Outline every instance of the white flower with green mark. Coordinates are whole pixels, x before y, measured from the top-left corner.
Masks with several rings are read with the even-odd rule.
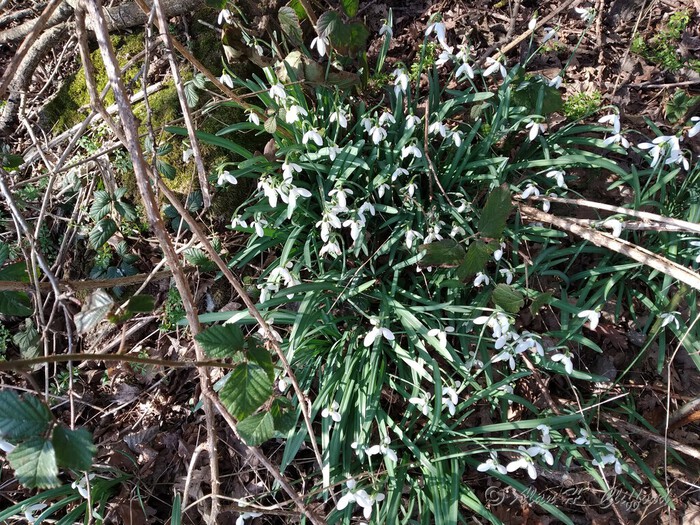
[[[600,312],[593,310],[583,310],[577,314],[577,317],[585,319],[589,323],[589,327],[591,330],[595,330],[599,324],[600,316]]]
[[[224,169],[219,175],[217,181],[217,185],[224,186],[226,183],[234,185],[238,182],[236,177],[228,171]]]
[[[485,472],[494,471],[500,474],[504,475],[508,472],[505,466],[500,464],[496,452],[491,451],[490,454],[490,458],[485,461],[477,466],[477,471],[481,472]]]
[[[384,494],[380,493],[371,496],[363,489],[356,490],[356,482],[353,480],[348,480],[346,484],[349,490],[346,494],[339,499],[337,505],[337,510],[343,510],[347,507],[349,503],[355,503],[363,509],[363,516],[368,520],[371,516],[374,504],[383,501],[385,498]]]
[[[668,312],[660,314],[658,318],[662,320],[660,328],[663,328],[671,324],[675,325],[676,329],[680,329],[680,324],[677,316],[681,314],[676,311],[672,312]]]
[[[333,401],[330,407],[327,407],[322,410],[321,415],[324,418],[330,418],[336,423],[341,421],[342,417],[339,411],[340,406],[337,401]]]
[[[390,342],[395,340],[395,336],[393,332],[387,328],[381,326],[380,322],[376,317],[370,318],[370,323],[374,326],[365,336],[363,340],[363,346],[368,347],[372,346],[377,339],[382,337],[386,340]]]
[[[555,362],[560,362],[564,367],[567,374],[571,375],[574,369],[572,359],[566,354],[562,353],[558,353],[551,356],[551,360]]]

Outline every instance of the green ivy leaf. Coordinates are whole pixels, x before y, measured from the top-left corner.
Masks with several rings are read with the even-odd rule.
[[[459,279],[463,281],[475,275],[483,270],[488,262],[489,258],[496,249],[495,245],[487,244],[480,240],[477,240],[469,245],[464,260],[457,270],[457,275]]]
[[[478,230],[481,236],[496,239],[500,238],[505,228],[507,220],[512,210],[511,195],[507,185],[504,184],[491,192],[483,209],[481,215],[479,222]]]
[[[359,0],[341,0],[341,5],[344,11],[349,17],[353,17],[357,14],[359,7]]]
[[[246,418],[239,423],[237,427],[239,433],[248,445],[253,446],[258,446],[262,444],[273,437],[275,429],[273,416],[268,412],[264,412]]]
[[[20,483],[27,488],[51,488],[60,485],[56,460],[56,455],[51,441],[40,437],[35,437],[17,446],[7,457],[11,467],[15,470],[15,475]]]
[[[113,219],[106,217],[99,221],[89,233],[89,238],[90,242],[95,249],[98,249],[106,243],[108,239],[112,237],[117,230],[117,225]]]
[[[452,239],[445,239],[438,241],[420,245],[418,249],[426,252],[424,257],[420,261],[420,265],[425,267],[429,266],[448,267],[452,267],[457,266],[462,263],[466,255],[464,248],[458,243]]]
[[[22,399],[13,390],[0,391],[0,436],[19,441],[44,434],[48,429],[52,420],[52,416],[47,406],[34,396],[26,396]]]
[[[97,449],[93,442],[92,436],[90,432],[83,428],[72,430],[60,425],[53,430],[52,442],[55,452],[58,465],[75,470],[84,471],[90,469],[95,454]]]
[[[78,335],[85,333],[94,327],[105,318],[112,308],[114,303],[113,299],[102,289],[97,289],[88,297],[79,313],[74,316],[74,320]]]
[[[272,384],[265,370],[260,366],[248,363],[237,366],[233,371],[219,394],[222,402],[230,413],[239,420],[243,420],[255,412],[272,394]]]
[[[28,293],[16,291],[2,291],[0,294],[0,314],[19,316],[23,316],[24,317],[32,315],[33,311]]]
[[[269,381],[274,382],[274,367],[271,355],[269,351],[255,343],[252,343],[248,349],[247,354],[249,360],[264,369],[268,375]]]
[[[243,334],[238,326],[231,324],[214,325],[199,333],[195,338],[201,345],[207,355],[213,358],[227,358],[234,357],[239,352],[243,350],[245,342]]]
[[[491,296],[491,300],[495,305],[500,307],[505,311],[509,313],[517,313],[523,307],[525,302],[522,294],[510,286],[505,284],[498,284],[494,289]]]
[[[300,45],[302,41],[303,35],[298,16],[294,9],[288,6],[282,6],[278,13],[278,18],[283,31],[292,42],[296,46]]]

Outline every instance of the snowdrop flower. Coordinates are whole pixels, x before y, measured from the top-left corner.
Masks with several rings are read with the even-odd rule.
[[[482,72],[482,76],[487,77],[498,71],[503,79],[507,77],[507,71],[501,62],[496,60],[491,57],[487,57],[485,63],[488,66],[487,69]]]
[[[539,197],[540,195],[539,189],[533,183],[529,183],[528,185],[521,195],[521,198],[525,200],[529,198],[530,196]]]
[[[246,221],[242,219],[242,216],[234,216],[232,219],[231,226],[232,228],[236,228],[240,226],[244,228],[245,228],[249,227]]]
[[[395,76],[394,83],[394,88],[395,96],[398,97],[399,93],[405,94],[407,90],[409,81],[409,76],[403,68],[397,68],[391,73]]]
[[[300,114],[305,117],[308,116],[308,112],[302,107],[293,103],[286,112],[285,119],[286,123],[291,124],[297,122],[299,119]]]
[[[27,520],[28,524],[33,525],[38,517],[33,514],[39,513],[48,506],[43,503],[38,503],[26,507],[24,510],[25,519]]]
[[[504,251],[506,247],[505,243],[501,242],[499,247],[496,251],[495,249],[493,256],[495,261],[500,261],[503,255]]]
[[[371,128],[368,132],[374,144],[377,145],[387,137],[387,132],[382,126],[376,125]]]
[[[358,210],[356,210],[357,215],[363,226],[364,226],[366,222],[365,213],[369,212],[371,216],[376,216],[376,210],[372,203],[367,201],[362,204]]]
[[[312,195],[310,191],[306,189],[293,186],[289,189],[288,195],[282,195],[282,200],[288,204],[287,214],[287,218],[291,219],[294,210],[297,204],[297,200],[299,197],[308,198]]]
[[[425,244],[428,244],[432,242],[444,239],[440,233],[441,229],[440,224],[434,224],[429,230],[430,233],[425,237]]]
[[[664,163],[669,164],[685,160],[680,149],[680,139],[676,136],[663,136],[663,135],[656,138],[650,143],[641,143],[637,145],[637,147],[644,150],[649,149],[652,156],[652,161],[650,165],[652,168],[656,166],[661,157],[662,152],[669,150],[668,157]]]
[[[500,269],[499,272],[500,274],[505,276],[506,280],[506,284],[509,285],[512,283],[513,279],[513,274],[510,269],[504,268],[505,269]]]
[[[316,36],[312,41],[310,47],[311,49],[316,48],[318,51],[320,57],[326,56],[327,48],[329,47],[330,43],[329,39],[325,36]]]
[[[348,219],[343,222],[343,226],[347,228],[349,227],[351,231],[351,237],[354,242],[357,241],[364,226],[364,221],[352,219]]]
[[[593,8],[588,8],[576,7],[575,10],[579,16],[581,20],[588,24],[592,22],[595,18],[595,12]]]
[[[680,328],[679,320],[676,316],[680,313],[675,311],[673,312],[668,312],[660,314],[659,317],[662,321],[660,328],[663,328],[667,326],[672,323],[675,325],[676,329]]]
[[[399,167],[392,173],[391,178],[391,182],[395,182],[400,176],[404,175],[408,175],[409,173],[407,169],[400,167]],[[419,156],[420,154],[420,150],[418,150]],[[403,154],[403,149],[402,151],[402,156]]]
[[[339,412],[340,405],[337,401],[333,401],[330,407],[327,407],[322,410],[321,416],[324,418],[330,417],[334,422],[340,422],[342,418]]]
[[[232,14],[229,9],[224,9],[222,10],[221,10],[218,16],[218,25],[223,25],[224,22],[230,24],[234,21],[233,20]]]
[[[551,87],[555,87],[553,88],[558,89],[562,86],[563,79],[559,74],[552,79],[548,82],[548,86]]]
[[[460,236],[466,236],[466,230],[462,227],[456,224],[453,224],[453,226],[449,234],[448,235],[453,238],[459,235]]]
[[[459,67],[456,71],[455,75],[458,79],[465,75],[470,79],[474,79],[474,73],[473,69],[470,64],[465,61]]]
[[[535,445],[530,447],[525,450],[528,455],[533,458],[539,455],[542,456],[545,461],[549,466],[553,465],[554,460],[552,455],[550,451],[538,445]]]
[[[248,114],[248,120],[252,123],[256,125],[260,125],[260,120],[258,115],[254,111],[250,111]]]
[[[508,472],[513,472],[520,469],[525,469],[529,476],[533,480],[537,478],[537,472],[533,463],[532,458],[528,455],[526,451],[522,451],[523,456],[519,459],[511,462],[505,467]]]
[[[691,241],[688,243],[692,246],[696,247],[700,247],[700,241]],[[696,257],[695,262],[700,263],[700,254]]]
[[[232,184],[234,185],[238,183],[236,177],[226,170],[223,170],[219,175],[217,181],[217,185],[222,186],[226,183]]]
[[[542,439],[542,443],[547,445],[551,444],[551,437],[550,435],[551,427],[545,424],[540,424],[535,428],[541,432]]]
[[[444,65],[451,60],[452,55],[447,51],[443,50],[438,57],[438,58],[435,62],[436,67],[440,67]]]
[[[78,479],[71,484],[71,488],[77,489],[79,493],[84,499],[88,499],[89,494],[88,491],[87,486],[90,480],[94,479],[95,474],[91,474],[82,477],[79,481]]]
[[[219,79],[221,83],[230,88],[234,88],[234,83],[232,78],[229,74],[225,73],[219,78]]]
[[[352,190],[344,188],[342,186],[329,191],[329,197],[334,197],[337,204],[335,208],[336,211],[347,211],[347,197],[353,194]]]
[[[552,39],[557,40],[557,37],[556,30],[550,27],[544,27],[545,34],[542,40],[542,45],[543,45],[547,42]]]
[[[259,517],[263,515],[262,513],[254,512],[245,512],[238,515],[240,516],[236,519],[235,525],[244,525],[246,520],[250,518],[254,518]]]
[[[538,341],[534,339],[533,335],[529,332],[525,331],[519,336],[517,340],[517,344],[514,351],[517,355],[527,350],[532,350],[539,355],[542,356],[544,355],[544,350],[542,346]]]
[[[492,451],[490,454],[491,457],[482,463],[477,466],[477,471],[482,472],[495,471],[503,475],[507,474],[507,470],[506,467],[500,464],[496,453]]]
[[[379,320],[374,317],[370,318],[370,323],[374,326],[365,336],[363,340],[363,346],[368,347],[372,346],[376,339],[381,336],[388,341],[395,341],[395,336],[392,331],[387,328],[383,328],[379,323]]]
[[[409,399],[410,403],[418,407],[425,417],[429,412],[429,400],[424,397],[413,397]]]
[[[273,208],[277,207],[279,194],[276,187],[274,182],[271,178],[267,176],[263,176],[258,183],[258,189],[263,191],[263,194],[268,198],[270,206]]]
[[[574,443],[580,446],[583,445],[590,446],[591,442],[590,443],[589,435],[588,431],[584,429],[580,429],[580,437],[574,440]]]
[[[391,188],[390,187],[388,183],[384,183],[377,187],[377,191],[379,198],[382,198],[387,190]]]
[[[380,116],[378,120],[378,122],[380,126],[384,126],[387,122],[391,124],[395,124],[396,122],[395,118],[394,117],[390,112],[384,111]]]
[[[189,163],[194,153],[192,148],[187,148],[183,150],[182,155],[183,163],[187,164],[188,163]]]
[[[487,285],[490,283],[490,279],[487,275],[482,272],[478,272],[473,282],[474,287],[479,287],[485,284]]]
[[[546,125],[530,120],[526,126],[526,129],[529,129],[529,140],[534,141],[537,136],[541,131],[543,134],[546,129]]]
[[[423,239],[423,237],[419,232],[410,229],[406,231],[405,238],[405,243],[408,249],[411,249],[416,239]]]
[[[354,480],[349,480],[345,483],[350,491],[338,500],[337,510],[342,510],[346,508],[349,503],[353,502],[358,504],[363,510],[363,515],[367,520],[371,517],[373,505],[384,500],[385,496],[381,493],[371,496],[363,489],[355,491],[356,483]]]
[[[272,85],[269,91],[269,96],[275,100],[277,103],[286,98],[286,92],[284,86],[279,82],[276,84]]]
[[[416,115],[410,114],[412,115],[407,116],[405,120],[406,124],[406,129],[410,130],[411,129],[412,129],[420,123],[420,117],[414,116]]]
[[[268,223],[264,218],[258,217],[253,221],[252,226],[253,226],[258,237],[264,237],[264,228]]]
[[[537,23],[537,18],[533,16],[530,20],[528,24],[528,28],[530,31],[534,31],[536,27]]]
[[[342,108],[338,108],[330,114],[330,122],[337,122],[340,127],[346,129],[348,124],[347,115]]]
[[[594,310],[583,310],[577,314],[577,317],[586,319],[590,323],[589,327],[591,330],[595,330],[599,323],[600,313]]]
[[[16,447],[12,444],[6,441],[0,437],[0,449],[4,452],[9,453],[13,451]]]
[[[302,143],[307,144],[310,140],[314,142],[317,146],[323,146],[323,140],[319,132],[313,128],[306,132],[305,132],[302,138]]]
[[[493,357],[491,360],[492,363],[495,363],[503,361],[507,361],[509,366],[511,370],[515,370],[516,367],[515,356],[516,355],[512,349],[506,349]]]
[[[412,198],[414,197],[415,192],[417,189],[417,185],[413,182],[411,182],[404,187],[404,191]]]
[[[430,125],[428,130],[430,134],[439,134],[444,138],[446,138],[447,134],[447,128],[442,122],[438,121]]]
[[[622,475],[622,466],[620,462],[617,457],[615,449],[611,444],[606,444],[605,448],[608,452],[608,454],[603,455],[599,461],[594,459],[591,463],[595,466],[599,466],[603,467],[610,464],[614,465],[614,469],[617,475]]]
[[[610,114],[602,117],[597,121],[600,123],[607,123],[612,125],[613,129],[616,133],[619,133],[621,128],[620,123],[619,115],[615,113]]]
[[[334,259],[342,255],[342,251],[338,243],[334,240],[328,242],[323,246],[319,252],[319,256],[322,257],[326,254],[331,255]]]
[[[564,366],[566,373],[570,375],[573,373],[573,363],[571,359],[568,355],[562,353],[558,353],[551,356],[551,360],[555,362],[561,362]]]
[[[426,29],[425,35],[427,36],[431,35],[434,31],[437,39],[441,46],[449,53],[453,53],[453,47],[449,46],[446,41],[446,29],[444,23],[440,22],[435,22]]]
[[[612,230],[612,235],[615,237],[620,237],[623,227],[623,223],[616,219],[608,219],[603,222],[602,226]]]
[[[691,122],[695,122],[694,126],[688,131],[688,138],[691,138],[700,133],[700,117],[696,116],[695,116],[691,118]]]
[[[340,220],[337,216],[334,210],[324,209],[323,215],[321,220],[316,223],[316,227],[321,229],[320,236],[323,241],[326,242],[330,239],[331,228],[340,229],[342,228],[342,224]]]
[[[393,31],[390,25],[389,26],[385,20],[383,24],[380,29],[378,33],[380,36],[386,34],[390,39],[393,35]]]
[[[462,141],[462,137],[460,132],[458,131],[453,131],[450,136],[452,140],[456,147],[460,148]]]
[[[293,179],[294,172],[299,173],[303,170],[298,164],[291,162],[285,161],[282,166],[283,178],[285,182],[290,183]]]
[[[370,447],[365,450],[366,455],[370,457],[374,455],[381,454],[395,463],[398,463],[398,457],[395,451],[388,447],[391,441],[387,435],[384,439],[382,444],[376,445]]]
[[[554,170],[547,172],[545,177],[554,179],[558,187],[563,188],[567,187],[565,183],[564,177],[565,173],[563,170]]]
[[[442,402],[446,407],[447,405],[450,416],[454,416],[456,412],[456,405],[458,404],[459,400],[458,396],[454,388],[447,386],[443,386],[442,391],[443,395]]]
[[[416,158],[421,158],[422,154],[421,150],[414,144],[410,144],[403,147],[401,151],[401,159],[403,159],[410,155]]]
[[[446,332],[441,330],[437,328],[435,328],[428,331],[426,335],[437,338],[439,343],[439,347],[443,349],[447,347],[447,336]]]
[[[326,147],[327,153],[331,161],[335,161],[337,155],[343,150],[339,147],[334,145],[327,148]]]

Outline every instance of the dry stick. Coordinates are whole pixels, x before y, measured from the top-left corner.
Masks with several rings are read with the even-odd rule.
[[[43,30],[51,15],[63,0],[52,0],[39,17],[31,31],[26,37],[12,58],[0,81],[0,98],[5,98],[5,95],[18,67],[37,39],[39,35]]]
[[[690,222],[663,216],[648,212],[644,212],[582,199],[571,199],[559,197],[543,196],[538,197],[530,197],[530,199],[535,200],[574,205],[609,211],[616,214],[622,214],[636,217],[645,221],[649,221],[670,226],[684,231],[688,231],[700,234],[700,224]]]
[[[182,300],[188,322],[193,336],[197,336],[201,329],[190,288],[162,219],[149,178],[149,170],[142,151],[137,126],[122,79],[114,50],[111,44],[100,0],[90,0],[85,2],[92,19],[96,36],[105,67],[119,111],[125,140],[125,145],[130,154],[137,183],[150,225],[158,240],[172,270],[174,279]],[[211,491],[212,495],[211,512],[208,519],[212,524],[216,523],[218,508],[219,481],[216,430],[212,403],[205,398],[203,405],[207,427],[207,435],[210,454]],[[197,368],[201,386],[206,393],[210,388],[207,368]],[[193,342],[198,362],[204,360],[204,351],[195,339]]]
[[[673,232],[686,232],[689,231],[681,226],[661,224],[654,224],[642,221],[620,221],[624,230],[637,231]],[[593,227],[600,224],[606,219],[599,220],[587,219],[569,218],[567,219],[583,226]]]
[[[525,218],[536,221],[548,223],[575,234],[599,246],[618,252],[674,278],[700,291],[700,275],[687,268],[645,249],[606,233],[596,231],[579,225],[570,220],[557,217],[516,201],[515,205],[519,205],[521,213]]]
[[[203,199],[204,209],[211,208],[211,194],[208,180],[202,157],[201,151],[192,120],[190,109],[188,105],[179,69],[174,56],[172,41],[168,31],[168,25],[161,5],[160,0],[154,0],[153,4],[160,28],[160,36],[163,42],[178,96],[184,120],[194,157],[199,179],[200,187]]]
[[[69,292],[74,291],[95,290],[101,288],[110,288],[118,286],[126,286],[140,284],[149,279],[155,281],[171,277],[172,272],[169,270],[165,270],[154,273],[156,274],[145,273],[116,278],[107,279],[85,280],[62,280],[56,281],[60,290]],[[0,291],[23,291],[28,292],[34,290],[31,284],[13,281],[0,281]],[[39,288],[43,291],[52,289],[52,284],[44,282],[39,284]]]

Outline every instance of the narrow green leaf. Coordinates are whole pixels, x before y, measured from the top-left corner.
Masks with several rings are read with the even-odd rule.
[[[30,299],[28,294],[24,292],[14,291],[2,291],[0,294],[0,314],[20,316],[28,316],[32,315],[33,311]]]
[[[418,247],[419,251],[426,251],[425,256],[421,259],[419,264],[425,267],[429,266],[452,267],[460,265],[463,261],[466,255],[464,248],[458,243],[452,239],[446,239],[427,244],[423,244]]]
[[[467,250],[464,260],[457,270],[457,275],[459,279],[463,281],[471,277],[484,270],[491,254],[495,251],[495,245],[485,244],[481,239],[470,244]]]
[[[511,197],[511,193],[505,184],[491,191],[483,208],[479,222],[478,230],[481,236],[496,239],[500,238],[506,225],[506,222],[512,210]]]
[[[265,370],[260,366],[248,363],[240,365],[234,369],[226,383],[219,394],[222,402],[230,413],[240,421],[254,413],[272,394],[272,384]]]
[[[127,311],[134,313],[141,312],[152,312],[155,307],[155,299],[152,295],[139,294],[131,297],[128,302],[126,307]]]
[[[495,305],[500,307],[505,311],[511,313],[517,313],[524,305],[524,299],[522,294],[509,285],[503,284],[498,284],[494,289],[491,296],[491,300]]]
[[[89,233],[89,239],[92,246],[96,249],[98,249],[105,244],[110,237],[116,233],[117,227],[115,221],[108,217],[106,217],[99,221]]]
[[[268,412],[264,412],[246,418],[239,423],[237,429],[241,436],[249,446],[258,446],[262,444],[273,437],[275,429],[273,416]]]
[[[19,445],[7,456],[11,467],[15,470],[15,475],[20,483],[27,488],[51,488],[59,485],[58,470],[54,448],[49,440],[39,437],[34,437]]]
[[[172,507],[170,525],[181,525],[182,519],[181,496],[179,492],[175,494]]]
[[[11,440],[22,440],[44,434],[48,430],[52,416],[47,406],[34,396],[28,396],[21,398],[13,390],[0,391],[0,435]]]
[[[215,325],[210,327],[198,334],[195,338],[201,345],[208,356],[214,358],[226,358],[233,357],[239,352],[243,350],[245,342],[243,334],[239,327],[233,324],[227,324],[223,325]]]
[[[81,471],[89,470],[92,465],[93,458],[96,453],[97,449],[93,442],[92,436],[90,432],[83,428],[72,430],[59,424],[54,430],[52,440],[53,447],[55,451],[57,464],[63,467]]]
[[[250,159],[253,155],[240,145],[228,140],[209,133],[207,133],[200,131],[195,131],[196,138],[206,144],[226,149],[241,156],[246,159]],[[188,133],[186,128],[169,126],[164,129],[169,133],[187,137]]]

